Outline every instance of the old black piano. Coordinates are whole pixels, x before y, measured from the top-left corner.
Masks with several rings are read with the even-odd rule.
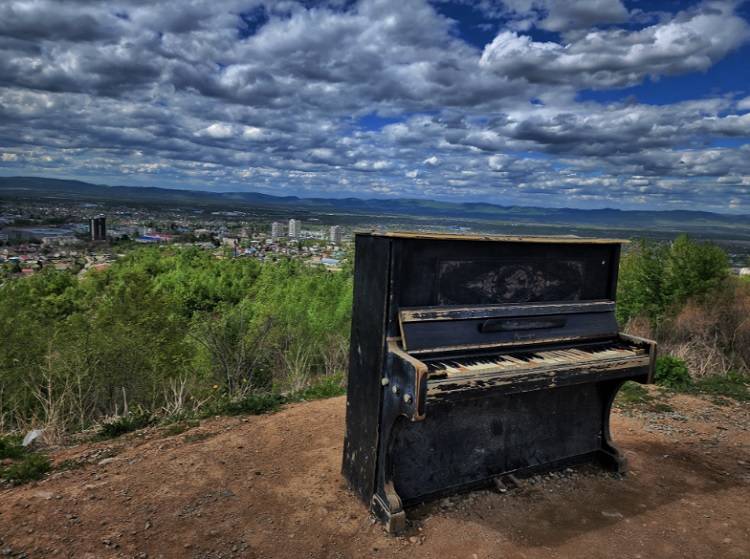
[[[621,241],[570,237],[495,237],[408,233],[356,234],[355,274],[343,470],[349,485],[391,531],[400,531],[405,525],[404,507],[438,497],[486,485],[503,476],[519,477],[588,460],[622,473],[626,460],[610,440],[609,417],[613,398],[624,381],[651,382],[656,350],[654,342],[619,333],[615,315],[615,298]]]

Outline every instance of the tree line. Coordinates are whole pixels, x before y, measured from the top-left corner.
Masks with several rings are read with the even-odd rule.
[[[81,279],[69,272],[47,269],[29,278],[6,280],[0,287],[0,432],[44,426],[50,436],[86,429],[108,418],[144,413],[178,417],[202,410],[240,409],[253,395],[298,394],[321,382],[340,391],[347,367],[352,295],[352,269],[333,272],[292,260],[261,264],[254,260],[219,258],[197,248],[146,247],[133,250],[106,270],[88,273]],[[658,338],[661,354],[669,353],[686,362],[692,375],[747,373],[750,355],[750,285],[730,276],[727,254],[714,244],[696,242],[683,236],[669,243],[637,241],[626,250],[621,261],[618,291],[618,319],[629,332]]]
[[[263,264],[246,259],[219,259],[197,248],[163,249],[155,247],[135,250],[103,271],[90,273],[80,280],[71,273],[49,269],[28,278],[4,282],[0,290],[0,431],[38,425],[61,432],[84,429],[105,418],[145,410],[177,414],[222,400],[236,401],[256,392],[290,392],[304,388],[324,375],[342,380],[347,365],[352,281],[350,270],[337,273],[291,260]]]

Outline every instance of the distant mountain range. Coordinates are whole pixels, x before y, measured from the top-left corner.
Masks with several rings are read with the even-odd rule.
[[[653,230],[720,230],[735,229],[750,230],[750,215],[731,215],[700,211],[675,210],[663,211],[638,211],[611,209],[583,209],[504,206],[487,203],[456,203],[417,199],[301,198],[294,196],[275,196],[253,192],[216,192],[145,187],[115,186],[100,185],[79,181],[32,177],[0,177],[0,199],[46,199],[115,204],[119,203],[201,208],[246,210],[252,208],[284,209],[315,213],[354,214],[366,216],[403,216],[477,220],[517,224],[564,225],[578,227],[647,228]]]

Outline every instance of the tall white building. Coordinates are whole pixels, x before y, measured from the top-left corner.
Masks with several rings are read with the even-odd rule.
[[[281,223],[277,222],[273,222],[271,228],[271,236],[274,240],[282,236],[283,236],[283,228]]]
[[[337,245],[341,244],[342,236],[342,230],[340,226],[336,225],[330,227],[329,241]]]
[[[288,236],[291,238],[298,238],[300,234],[301,226],[301,221],[292,218],[289,220],[288,229]]]

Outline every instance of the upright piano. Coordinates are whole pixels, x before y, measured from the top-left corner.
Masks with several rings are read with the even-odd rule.
[[[615,298],[621,241],[570,237],[498,237],[393,232],[356,234],[355,271],[343,473],[352,489],[393,533],[405,528],[405,507],[457,492],[485,486],[511,475],[514,479],[583,462],[594,462],[612,471],[625,472],[627,462],[611,441],[609,419],[613,399],[624,381],[652,382],[656,349],[655,342],[620,333],[615,317]]]

